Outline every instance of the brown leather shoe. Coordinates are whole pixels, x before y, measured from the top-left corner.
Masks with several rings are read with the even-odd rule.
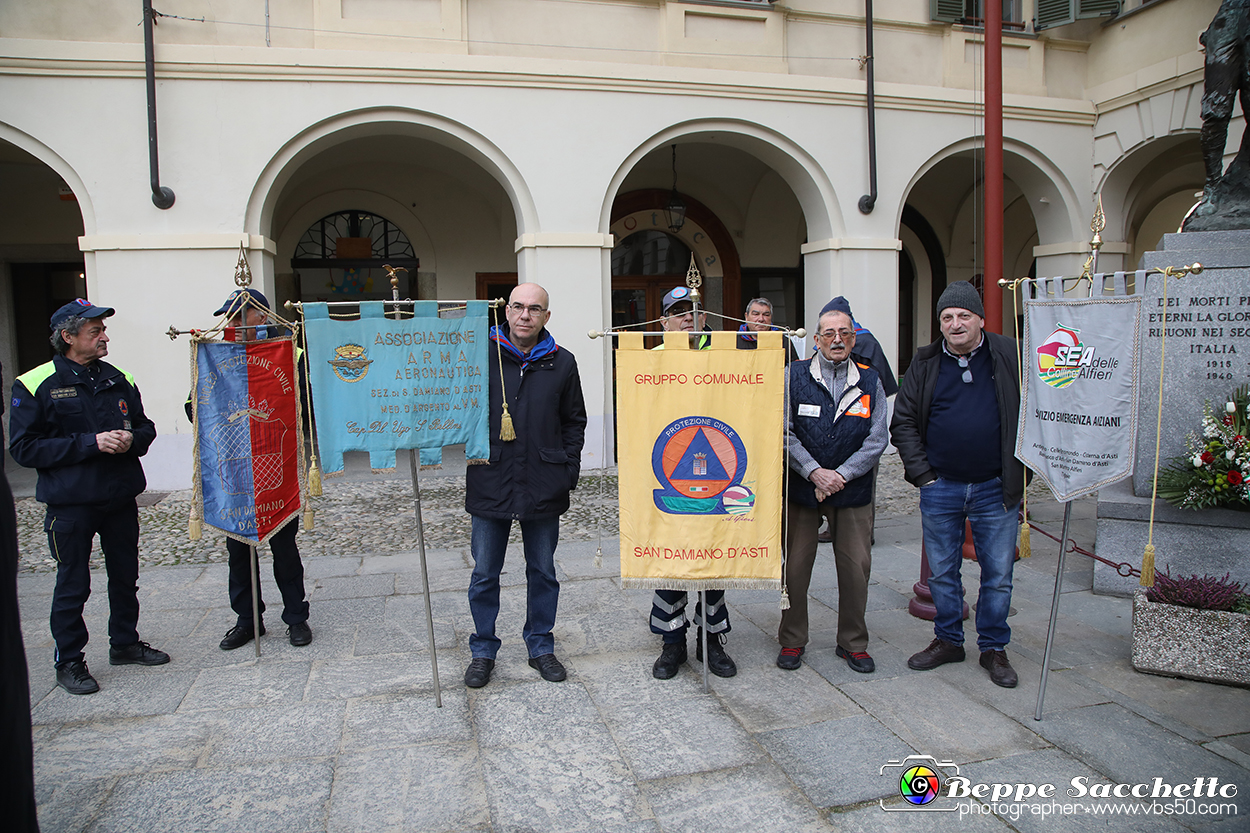
[[[982,652],[980,656],[980,665],[988,670],[992,682],[1001,687],[1010,688],[1016,687],[1018,682],[1018,675],[1011,665],[1004,650],[992,650]]]
[[[962,662],[965,658],[965,652],[963,647],[946,641],[936,637],[926,649],[913,655],[908,661],[908,666],[914,670],[929,670],[951,662]]]

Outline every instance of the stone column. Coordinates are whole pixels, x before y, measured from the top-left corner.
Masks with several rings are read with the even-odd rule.
[[[547,289],[550,297],[551,319],[547,327],[560,346],[571,351],[577,360],[588,414],[588,422],[582,460],[583,469],[599,469],[612,465],[611,386],[607,376],[611,369],[611,339],[590,340],[588,330],[601,330],[610,324],[610,263],[613,235],[597,233],[538,233],[521,235],[516,242],[519,282],[535,282]]]

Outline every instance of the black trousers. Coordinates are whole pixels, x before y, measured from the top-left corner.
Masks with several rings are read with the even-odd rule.
[[[4,811],[5,829],[18,833],[38,833],[34,784],[28,671],[21,629],[17,591],[18,548],[16,520],[12,495],[7,480],[0,468],[0,751],[0,807]]]
[[[274,577],[282,597],[284,606],[282,620],[288,625],[307,621],[309,606],[306,600],[303,580],[304,572],[296,542],[299,520],[297,516],[270,538],[268,543],[273,559]],[[257,582],[259,609],[262,615],[266,608],[260,592],[259,574],[251,571],[250,545],[231,539],[227,539],[229,571],[229,592],[231,607],[238,617],[238,623],[244,625],[252,624],[253,614],[251,594],[253,575]]]
[[[108,626],[110,645],[117,647],[133,645],[138,641],[137,624],[139,605],[137,594],[139,521],[135,497],[127,497],[106,504],[48,505],[45,522],[51,553],[59,566],[51,610],[50,625],[56,646],[55,662],[59,664],[82,659],[89,635],[81,613],[91,592],[89,559],[94,537],[98,534],[107,572],[110,613]]]

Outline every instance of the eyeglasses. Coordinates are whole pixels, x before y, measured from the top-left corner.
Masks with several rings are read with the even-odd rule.
[[[854,331],[849,329],[840,329],[838,330],[828,330],[822,333],[817,334],[818,337],[827,340],[832,339],[836,336],[840,341],[849,341],[854,334]]]
[[[524,305],[517,303],[510,303],[507,308],[519,316],[528,312],[531,317],[537,317],[546,311],[546,308],[536,305]]]
[[[966,384],[971,384],[973,381],[972,373],[969,367],[969,356],[957,356],[956,358],[959,365],[963,370],[961,380]]]

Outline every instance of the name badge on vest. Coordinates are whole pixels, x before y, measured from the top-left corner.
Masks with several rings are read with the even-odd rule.
[[[820,418],[821,406],[813,404],[800,403],[797,415],[802,416]]]
[[[52,400],[57,400],[77,397],[78,392],[76,387],[63,387],[61,388],[55,388],[50,391],[49,394]]]

